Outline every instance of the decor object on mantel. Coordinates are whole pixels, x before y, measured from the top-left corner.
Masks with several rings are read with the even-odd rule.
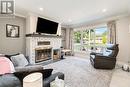
[[[19,37],[19,26],[16,25],[6,24],[6,37],[17,38]]]
[[[26,34],[26,37],[51,37],[62,38],[61,36],[52,34],[40,34],[35,33],[31,34]]]

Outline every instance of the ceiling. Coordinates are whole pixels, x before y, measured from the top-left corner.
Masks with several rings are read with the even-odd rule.
[[[16,14],[17,12],[21,14],[26,15],[29,13],[35,13],[41,15],[50,19],[50,20],[54,20],[61,23],[63,25],[75,25],[79,24],[88,23],[88,22],[98,20],[109,17],[122,14],[128,14],[128,13],[130,10],[130,5],[129,7],[130,1],[130,0],[15,0],[16,4]],[[44,8],[42,9],[40,11],[40,8]]]

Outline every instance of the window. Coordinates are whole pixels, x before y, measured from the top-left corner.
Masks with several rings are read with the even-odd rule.
[[[75,33],[74,31],[74,50],[76,51],[80,51],[81,49],[81,32],[80,31],[76,31]]]
[[[95,31],[95,49],[98,51],[104,50],[102,49],[106,46],[107,40],[108,31],[106,27],[102,27],[100,28],[96,28]]]
[[[74,51],[89,51],[93,50],[100,51],[104,48],[107,42],[107,36],[108,32],[107,27],[99,27],[101,28],[97,28],[88,30],[86,29],[87,30],[75,31],[74,34]]]

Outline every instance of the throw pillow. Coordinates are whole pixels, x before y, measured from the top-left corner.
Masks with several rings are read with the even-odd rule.
[[[41,70],[28,71],[30,70],[24,71],[16,72],[13,74],[21,80],[19,81],[22,81],[24,77],[30,74],[35,72],[39,72],[43,74],[43,79],[47,78],[47,77],[51,76],[53,69],[43,69],[45,70],[39,69]]]
[[[0,75],[6,74],[9,73],[14,73],[15,71],[14,67],[12,63],[8,58],[4,57],[0,57]]]
[[[15,69],[17,71],[13,74],[21,80],[19,81],[23,81],[23,78],[28,75],[32,73],[38,72],[42,72],[43,71],[43,67],[39,65],[35,65],[33,66],[20,67],[16,67]]]
[[[47,78],[47,77],[51,76],[53,69],[45,69],[40,73],[43,73],[43,79]]]
[[[18,54],[20,55],[13,56],[12,55],[11,60],[16,68],[16,66],[19,67],[23,67],[29,64],[27,60],[23,54]]]
[[[19,55],[21,53],[18,53],[10,55],[5,55],[5,57],[9,58],[11,60],[10,58],[13,56]]]
[[[103,55],[106,56],[110,56],[112,54],[112,50],[105,50],[107,51],[103,52]]]

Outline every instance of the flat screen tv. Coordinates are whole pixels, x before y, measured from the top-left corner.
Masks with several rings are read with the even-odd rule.
[[[57,34],[58,24],[58,23],[45,19],[38,17],[37,23],[36,32],[39,33],[52,34]]]

